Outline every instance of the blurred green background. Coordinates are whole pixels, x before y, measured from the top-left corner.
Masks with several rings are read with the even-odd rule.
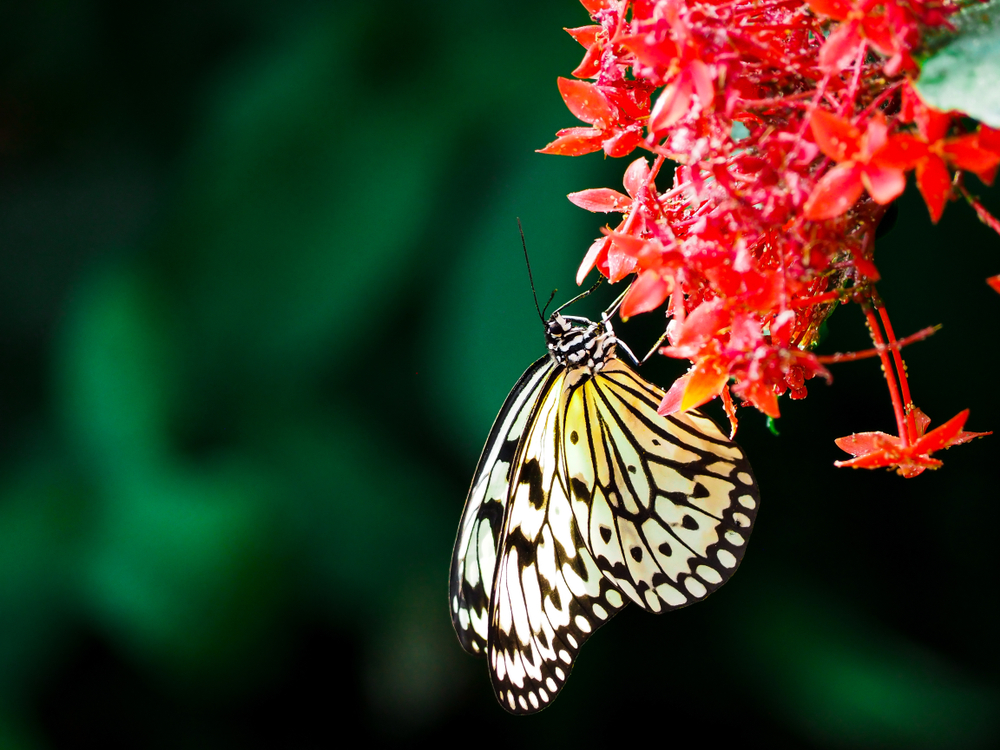
[[[627,161],[537,155],[558,128],[574,124],[554,85],[577,64],[581,50],[560,28],[588,22],[573,0],[334,4],[306,1],[46,2],[0,5],[0,334],[4,350],[0,399],[0,748],[319,748],[360,732],[371,742],[541,745],[647,737],[671,746],[696,739],[765,740],[773,747],[974,748],[1000,745],[1000,650],[997,637],[997,436],[948,452],[944,469],[907,481],[886,472],[836,470],[834,437],[894,426],[885,386],[874,360],[837,366],[834,385],[811,384],[809,400],[783,403],[777,438],[756,414],[744,413],[739,437],[757,472],[764,504],[743,569],[721,594],[661,618],[628,609],[587,644],[565,692],[550,709],[532,718],[511,718],[494,702],[485,664],[461,652],[447,614],[450,550],[477,455],[507,390],[544,348],[523,265],[515,217],[522,218],[540,294],[557,285],[568,299],[575,267],[603,221],[570,205],[566,192],[619,184]],[[916,401],[938,424],[969,406],[971,430],[998,429],[996,320],[1000,299],[983,281],[1000,270],[1000,240],[978,224],[967,206],[952,205],[936,228],[911,190],[876,257],[885,280],[879,285],[900,336],[939,322],[943,331],[906,351]],[[860,311],[846,307],[831,318],[825,352],[869,347]],[[619,329],[636,352],[649,348],[663,319],[648,315]],[[665,360],[646,367],[645,376],[667,386],[683,368]],[[577,309],[593,313],[617,292],[605,288]]]

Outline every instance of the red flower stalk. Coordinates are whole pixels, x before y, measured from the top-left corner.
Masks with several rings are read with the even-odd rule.
[[[691,361],[690,370],[667,391],[660,413],[689,409],[720,395],[736,431],[734,397],[772,417],[780,416],[779,396],[806,397],[808,379],[831,376],[815,348],[820,326],[838,305],[853,301],[866,305],[876,352],[886,367],[899,437],[866,432],[838,442],[856,457],[844,466],[894,466],[906,477],[939,463],[929,454],[972,437],[953,420],[925,435],[927,420],[912,404],[897,341],[875,293],[874,234],[888,204],[900,195],[911,170],[934,222],[957,186],[982,216],[989,216],[961,187],[961,171],[971,171],[988,183],[1000,164],[1000,133],[987,128],[967,129],[958,113],[938,113],[917,98],[910,82],[924,29],[944,25],[956,6],[953,0],[780,0],[758,3],[730,0],[581,0],[594,24],[567,30],[587,50],[572,79],[559,78],[559,90],[571,112],[587,125],[562,129],[543,152],[574,156],[600,150],[617,157],[642,148],[656,159],[634,158],[624,175],[625,192],[600,187],[571,194],[573,203],[593,212],[622,215],[588,249],[577,275],[578,284],[594,268],[613,282],[633,276],[619,313],[624,318],[666,306],[668,322],[662,354]],[[656,180],[667,158],[677,163],[670,188],[660,189]],[[1000,291],[1000,276],[990,282]]]

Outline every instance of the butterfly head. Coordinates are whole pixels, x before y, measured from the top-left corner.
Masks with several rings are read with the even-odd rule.
[[[577,316],[565,316],[556,311],[549,318],[546,324],[546,344],[551,357],[560,365],[569,369],[584,369],[590,376],[600,371],[608,361],[614,358],[617,340],[610,324],[606,319],[596,322]]]

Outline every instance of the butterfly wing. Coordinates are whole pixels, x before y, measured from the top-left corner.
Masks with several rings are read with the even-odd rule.
[[[454,628],[463,647],[471,654],[486,653],[488,612],[500,529],[506,508],[511,468],[523,431],[541,390],[551,378],[556,367],[548,355],[534,363],[520,378],[508,396],[491,430],[473,478],[454,547],[450,581],[450,607]]]
[[[515,472],[500,537],[501,545],[493,586],[490,610],[488,653],[494,689],[501,704],[515,714],[533,713],[549,704],[562,688],[580,648],[592,632],[626,604],[612,581],[603,576],[577,527],[571,507],[562,459],[564,427],[566,369],[560,367],[554,379],[544,384],[514,460]]]
[[[598,373],[571,392],[566,414],[565,464],[577,526],[602,573],[629,598],[651,612],[661,612],[691,604],[717,589],[732,575],[741,561],[759,503],[759,493],[746,456],[711,420],[695,411],[664,417],[655,412],[664,394],[619,360],[612,360]]]

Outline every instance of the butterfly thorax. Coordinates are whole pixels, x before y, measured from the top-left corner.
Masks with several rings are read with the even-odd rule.
[[[617,340],[609,322],[605,320],[594,322],[582,317],[568,316],[553,313],[546,324],[546,339],[548,351],[556,363],[571,370],[585,370],[587,374],[593,375],[600,371],[608,361],[614,358]]]

